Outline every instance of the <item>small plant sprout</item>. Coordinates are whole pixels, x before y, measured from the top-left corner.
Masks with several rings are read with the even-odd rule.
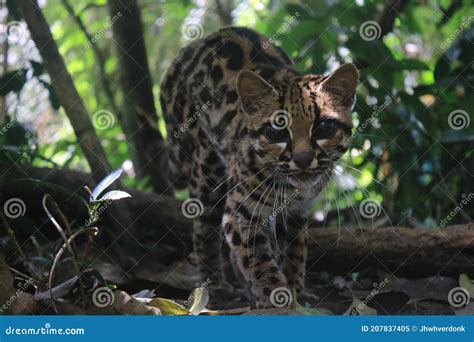
[[[105,193],[101,195],[111,184],[119,178],[122,172],[122,169],[117,169],[104,178],[92,191],[87,187],[85,187],[88,192],[90,196],[88,205],[89,213],[89,218],[85,226],[89,226],[97,221],[101,213],[114,201],[119,200],[125,198],[132,197],[129,193],[119,190],[112,190]]]

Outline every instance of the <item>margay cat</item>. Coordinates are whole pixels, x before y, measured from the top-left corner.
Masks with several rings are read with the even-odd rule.
[[[304,290],[305,267],[307,236],[307,211],[332,174],[334,163],[347,149],[350,143],[352,123],[351,114],[355,101],[355,90],[358,83],[358,72],[353,64],[344,64],[328,76],[299,73],[285,53],[263,36],[247,28],[225,28],[182,49],[169,70],[162,84],[160,97],[170,140],[170,177],[176,189],[188,185],[190,196],[201,201],[204,209],[201,216],[195,219],[193,240],[203,279],[209,277],[215,281],[224,280],[223,271],[229,264],[228,255],[237,265],[259,307],[270,306],[273,289],[294,288],[300,292]]]

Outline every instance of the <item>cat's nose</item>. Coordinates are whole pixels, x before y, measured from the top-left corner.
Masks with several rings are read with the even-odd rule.
[[[310,151],[301,151],[303,152],[299,152],[293,153],[292,158],[295,163],[299,168],[304,169],[308,168],[310,165],[314,157],[314,152]]]

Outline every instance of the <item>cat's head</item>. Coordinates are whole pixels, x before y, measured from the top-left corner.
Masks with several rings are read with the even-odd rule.
[[[270,169],[278,169],[281,174],[288,175],[292,183],[312,184],[322,175],[327,174],[328,169],[332,168],[336,160],[348,149],[351,139],[352,120],[351,113],[355,103],[355,93],[359,76],[357,69],[353,64],[344,64],[328,76],[314,75],[296,75],[282,73],[267,81],[252,71],[245,70],[240,73],[236,83],[243,110],[247,115],[247,129],[260,166],[264,166]]]

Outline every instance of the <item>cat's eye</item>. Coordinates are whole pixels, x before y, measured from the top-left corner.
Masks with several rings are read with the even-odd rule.
[[[282,129],[280,128],[275,127],[270,123],[264,126],[264,134],[267,139],[272,143],[277,143],[287,141],[289,137],[289,133],[287,129],[285,128]]]
[[[320,122],[313,131],[312,136],[314,140],[327,139],[331,138],[336,134],[338,127],[338,125],[336,121],[328,119],[327,119]]]

